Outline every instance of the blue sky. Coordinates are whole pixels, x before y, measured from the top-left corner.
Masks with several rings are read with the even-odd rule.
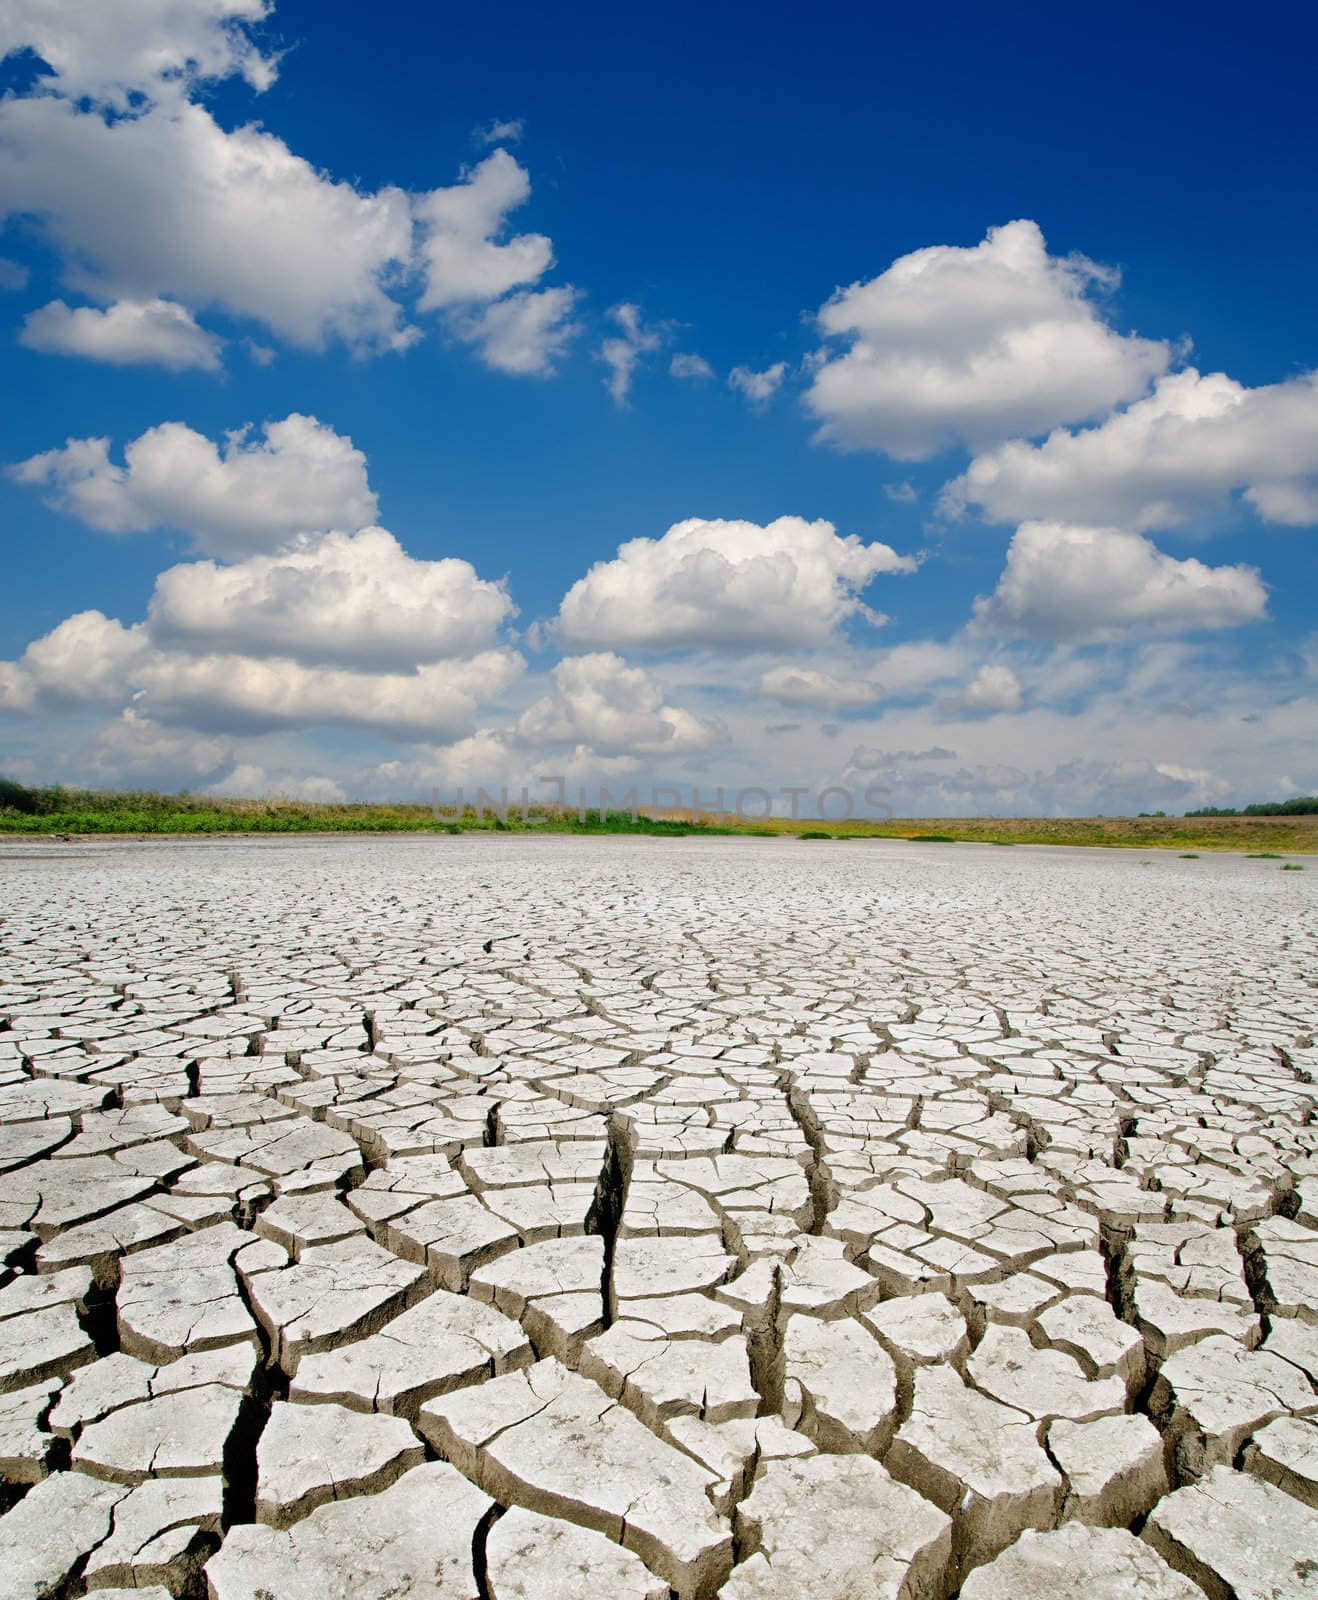
[[[443,8],[253,0],[122,0],[110,24],[97,0],[0,0],[5,100],[0,105],[0,337],[5,343],[0,767],[31,780],[406,798],[459,783],[522,783],[551,770],[583,783],[885,783],[895,809],[917,813],[1178,809],[1318,789],[1313,525],[1318,516],[1318,321],[1313,280],[1312,19],[1284,8],[1107,7],[1099,18],[1043,7],[811,8]]]

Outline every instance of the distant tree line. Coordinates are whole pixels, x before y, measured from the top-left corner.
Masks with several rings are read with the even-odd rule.
[[[1279,802],[1265,802],[1248,805],[1243,808],[1206,807],[1184,813],[1186,817],[1197,818],[1241,816],[1285,816],[1318,814],[1318,796],[1302,796]]]
[[[41,802],[44,797],[40,793],[4,777],[0,777],[0,808],[7,808],[27,814],[40,814],[43,809]]]

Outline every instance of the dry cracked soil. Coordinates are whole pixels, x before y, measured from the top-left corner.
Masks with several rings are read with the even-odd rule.
[[[0,852],[0,1593],[8,1600],[166,1600],[1036,1600],[1281,1600],[1318,1594],[1318,998],[1313,880],[1258,861],[894,843],[490,838],[10,846]]]

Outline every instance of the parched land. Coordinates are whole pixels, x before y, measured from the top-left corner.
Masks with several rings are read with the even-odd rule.
[[[1318,1594],[1318,879],[1271,861],[1098,851],[978,850],[879,840],[474,837],[23,843],[0,850],[0,1586],[8,1600],[119,1594],[189,1600],[1020,1600],[1281,1600]]]

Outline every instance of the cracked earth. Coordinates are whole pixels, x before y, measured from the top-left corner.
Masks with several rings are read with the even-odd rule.
[[[10,1600],[121,1594],[175,1600],[1012,1600],[1278,1600],[1318,1594],[1318,973],[1312,881],[1259,861],[897,844],[499,838],[11,847],[0,857],[0,1591]]]

